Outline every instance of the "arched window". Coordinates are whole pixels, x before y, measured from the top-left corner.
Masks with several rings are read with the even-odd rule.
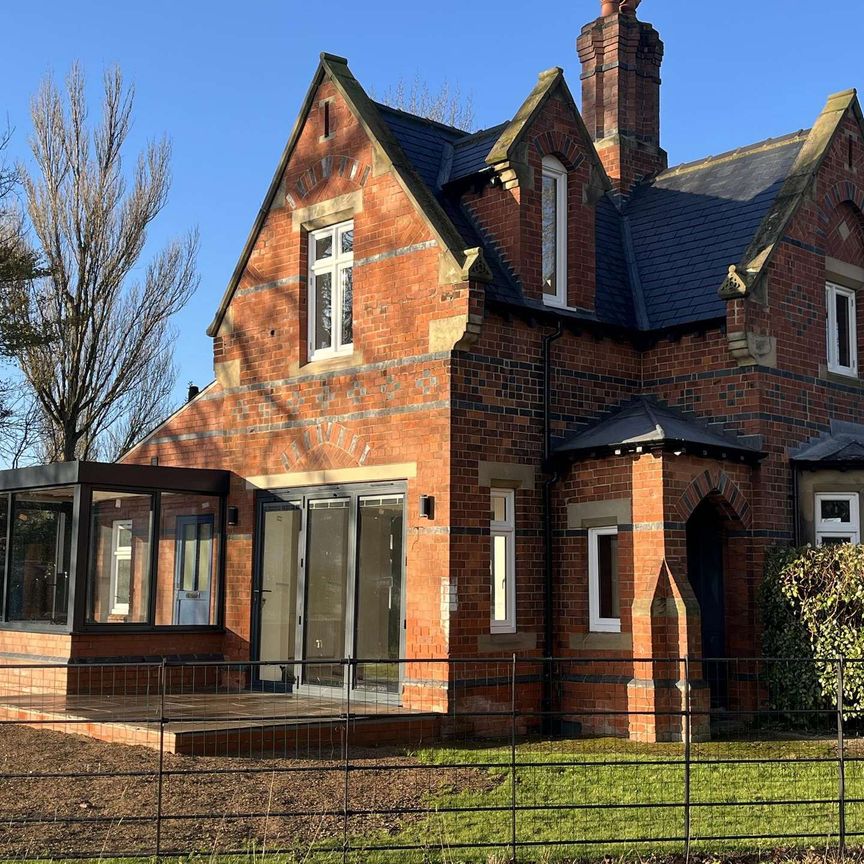
[[[567,171],[558,159],[547,155],[543,158],[542,183],[542,281],[544,302],[551,305],[567,306]]]

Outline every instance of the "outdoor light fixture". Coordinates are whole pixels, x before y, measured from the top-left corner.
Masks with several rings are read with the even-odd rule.
[[[420,495],[420,517],[426,519],[434,520],[435,504],[435,500],[434,496],[426,495]]]
[[[239,522],[239,507],[231,505],[227,507],[227,526],[237,526]]]

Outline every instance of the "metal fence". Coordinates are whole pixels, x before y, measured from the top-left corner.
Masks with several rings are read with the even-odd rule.
[[[515,657],[497,660],[312,661],[303,663],[152,662],[0,667],[0,860],[175,857],[181,855],[281,857],[289,861],[548,861],[668,853],[756,851],[774,847],[812,846],[845,848],[864,836],[864,744],[853,694],[859,699],[864,668],[856,661],[811,662],[791,659],[638,660],[604,657],[545,660]]]

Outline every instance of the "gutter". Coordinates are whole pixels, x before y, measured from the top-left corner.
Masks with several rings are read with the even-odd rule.
[[[553,730],[553,685],[551,659],[554,655],[554,560],[552,514],[552,488],[560,480],[560,474],[551,466],[551,393],[551,345],[563,336],[563,323],[559,318],[556,330],[543,336],[544,388],[544,436],[543,471],[549,475],[544,482],[543,495],[544,539],[544,629],[543,652],[544,659],[542,681],[541,711],[543,732],[547,735]]]

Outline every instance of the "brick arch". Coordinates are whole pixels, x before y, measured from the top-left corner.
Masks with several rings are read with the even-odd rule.
[[[817,233],[821,239],[827,240],[836,221],[837,211],[843,205],[853,208],[860,214],[864,214],[864,190],[850,181],[841,181],[834,185],[825,195],[821,203],[817,205],[818,220]]]
[[[297,178],[285,184],[286,202],[291,209],[296,209],[298,199],[302,200],[308,198],[315,188],[333,177],[339,177],[358,188],[364,188],[372,172],[371,167],[349,156],[336,154],[324,156],[312,165]]]
[[[335,422],[323,422],[306,429],[291,444],[288,450],[282,452],[279,458],[285,471],[306,470],[318,470],[324,468],[337,468],[360,467],[366,463],[372,451],[371,445],[361,436],[353,432],[343,425]]]
[[[706,499],[710,499],[730,521],[738,523],[746,529],[752,526],[752,511],[749,503],[737,485],[724,471],[707,469],[695,477],[678,501],[677,509],[682,522],[686,524],[698,506]]]
[[[557,130],[551,130],[534,137],[532,144],[541,157],[548,156],[554,156],[559,159],[568,171],[576,170],[585,159],[584,153],[577,140],[566,134]]]

